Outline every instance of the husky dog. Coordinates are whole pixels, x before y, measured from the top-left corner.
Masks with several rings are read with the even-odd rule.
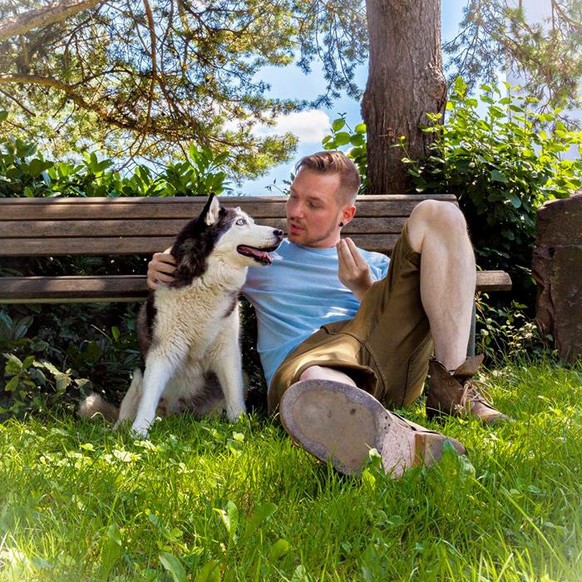
[[[135,370],[132,382],[118,410],[95,394],[88,396],[80,407],[80,415],[91,416],[98,412],[117,426],[126,421],[132,421],[132,432],[145,438],[156,417],[173,415],[188,410],[198,415],[208,414],[214,410],[226,410],[227,417],[232,421],[246,412],[245,405],[239,339],[238,295],[245,281],[248,266],[269,265],[273,259],[268,254],[278,247],[283,237],[282,230],[255,224],[252,218],[239,209],[221,207],[216,196],[211,195],[200,216],[187,224],[178,235],[171,250],[177,265],[174,282],[151,293],[138,315],[138,339],[145,362],[145,371]]]

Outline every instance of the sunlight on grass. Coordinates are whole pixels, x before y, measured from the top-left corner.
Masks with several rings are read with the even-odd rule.
[[[413,469],[397,482],[387,478],[374,455],[360,478],[345,478],[292,444],[275,421],[260,417],[245,418],[232,425],[218,419],[198,421],[185,416],[160,422],[153,429],[149,440],[135,441],[125,433],[112,433],[106,425],[69,418],[10,421],[0,427],[0,580],[369,580],[574,581],[582,578],[582,411],[582,369],[560,367],[552,363],[524,364],[518,362],[489,373],[486,382],[497,404],[517,421],[490,429],[471,421],[450,420],[438,428],[467,444],[469,459],[448,451],[439,465],[429,470]],[[421,405],[404,412],[412,420],[427,422]]]

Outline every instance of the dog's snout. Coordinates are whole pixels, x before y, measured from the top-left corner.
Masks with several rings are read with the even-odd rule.
[[[283,238],[284,232],[280,229],[274,229],[274,235],[279,238]]]

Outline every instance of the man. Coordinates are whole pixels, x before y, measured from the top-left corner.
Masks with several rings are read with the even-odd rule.
[[[341,238],[341,231],[356,214],[355,199],[361,181],[356,166],[342,152],[320,152],[299,160],[287,204],[288,237],[278,251],[282,258],[266,269],[250,269],[243,293],[256,308],[258,327],[258,348],[268,385],[268,409],[279,412],[283,426],[306,450],[345,473],[359,472],[372,447],[380,452],[385,470],[396,478],[412,465],[430,464],[439,459],[447,443],[463,455],[466,451],[460,442],[405,420],[386,409],[412,404],[420,395],[430,366],[430,388],[426,403],[429,419],[436,415],[475,416],[487,423],[507,418],[482,397],[471,379],[483,358],[466,358],[475,288],[476,266],[463,215],[454,204],[426,200],[418,204],[408,220],[391,257],[359,250],[350,238]],[[171,255],[160,253],[153,256],[148,272],[148,283],[152,289],[172,281],[173,263]]]

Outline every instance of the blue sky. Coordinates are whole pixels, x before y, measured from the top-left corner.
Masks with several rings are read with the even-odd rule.
[[[282,186],[282,181],[288,179],[296,160],[305,155],[322,149],[321,144],[322,138],[329,133],[330,123],[341,114],[346,114],[347,123],[352,127],[361,121],[360,104],[356,100],[346,97],[342,97],[333,103],[329,109],[302,111],[280,118],[275,128],[264,129],[266,133],[290,131],[299,137],[297,152],[290,162],[276,167],[263,177],[253,181],[244,182],[240,187],[235,187],[235,194],[258,195],[278,194],[276,190],[269,192],[267,186],[273,185],[274,181]],[[270,95],[274,97],[290,97],[312,99],[322,91],[323,81],[321,73],[315,67],[310,75],[305,75],[298,68],[288,67],[283,69],[271,68],[264,70],[264,80],[270,83],[271,87]],[[442,41],[453,38],[457,32],[459,23],[462,17],[462,9],[466,4],[466,0],[442,0]],[[361,67],[357,73],[356,79],[361,89],[365,87],[368,67]]]

